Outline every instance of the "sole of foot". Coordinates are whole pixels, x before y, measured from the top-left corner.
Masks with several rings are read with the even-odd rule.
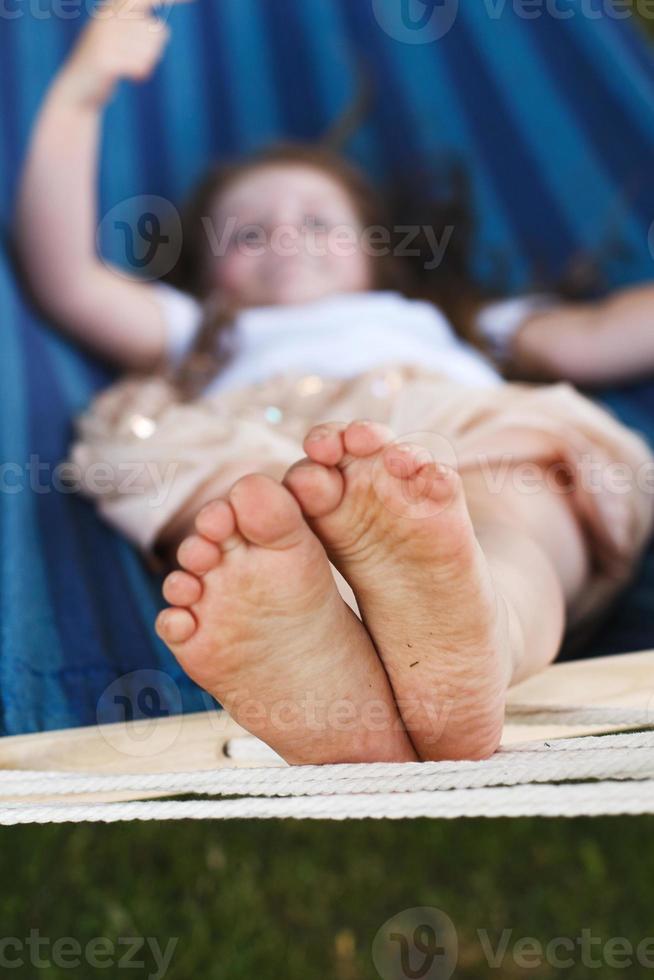
[[[507,606],[495,587],[491,572],[475,535],[458,472],[449,466],[432,460],[424,448],[397,442],[388,427],[366,422],[329,423],[313,428],[304,443],[307,458],[292,466],[284,479],[331,559],[353,588],[365,623],[387,670],[401,714],[419,757],[426,760],[487,758],[500,746],[506,695],[512,669]]]
[[[226,498],[211,502],[198,513],[194,533],[181,544],[177,557],[182,569],[170,573],[164,584],[164,597],[173,606],[159,614],[155,628],[190,677],[219,701],[244,728],[263,740],[288,762],[309,764],[382,761],[408,761],[416,758],[396,708],[388,679],[365,628],[339,595],[324,548],[306,523],[296,500],[281,484],[266,476],[253,474],[237,481]]]

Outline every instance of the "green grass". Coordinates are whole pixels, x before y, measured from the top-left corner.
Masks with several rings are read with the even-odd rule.
[[[457,980],[526,977],[604,978],[654,976],[646,967],[589,969],[580,962],[567,969],[520,969],[509,956],[500,970],[488,967],[476,930],[487,929],[494,946],[504,929],[513,929],[512,940],[532,935],[545,943],[558,936],[579,937],[584,927],[603,940],[622,935],[635,946],[653,933],[654,818],[563,820],[432,821],[320,823],[302,822],[235,822],[7,828],[0,831],[1,936],[26,939],[34,928],[45,938],[73,937],[84,946],[93,937],[155,937],[163,949],[171,938],[179,939],[166,976],[171,980],[202,978],[233,980],[360,980],[378,977],[370,956],[374,936],[386,920],[409,907],[433,906],[447,913],[458,929],[460,952]],[[48,968],[0,969],[0,977],[144,977],[156,973],[150,954],[141,969]]]

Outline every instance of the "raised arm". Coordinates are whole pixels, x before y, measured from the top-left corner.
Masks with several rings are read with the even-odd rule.
[[[165,328],[152,286],[104,263],[96,251],[96,181],[102,110],[121,79],[143,80],[149,76],[162,54],[168,38],[168,27],[152,15],[148,0],[120,1],[99,8],[84,30],[73,53],[51,85],[37,120],[23,171],[15,218],[15,246],[23,276],[37,304],[63,331],[103,357],[129,369],[153,369],[164,356]]]
[[[523,377],[546,380],[567,380],[580,386],[588,387],[622,383],[654,376],[654,286],[647,285],[624,290],[596,303],[567,304],[532,315],[515,335],[511,350],[511,357],[516,374]]]

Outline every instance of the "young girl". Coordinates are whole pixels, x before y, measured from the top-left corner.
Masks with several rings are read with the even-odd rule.
[[[485,758],[500,744],[507,688],[555,659],[565,631],[594,622],[630,577],[652,529],[652,459],[644,442],[566,385],[531,387],[505,384],[486,357],[457,338],[434,304],[404,296],[402,266],[368,233],[383,226],[376,194],[352,166],[324,151],[286,146],[209,175],[187,212],[180,274],[187,291],[138,280],[100,260],[95,249],[94,185],[101,112],[118,79],[149,76],[164,47],[168,32],[148,11],[118,3],[90,24],[48,93],[28,154],[17,213],[17,248],[36,300],[70,336],[129,371],[140,372],[101,395],[81,420],[73,457],[105,517],[146,551],[178,560],[163,588],[170,607],[157,620],[157,630],[189,674],[221,702],[240,723],[293,763]],[[206,226],[230,235],[226,246],[213,255]]]

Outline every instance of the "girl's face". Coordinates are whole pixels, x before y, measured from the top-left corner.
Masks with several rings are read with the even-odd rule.
[[[216,203],[208,231],[214,255],[210,271],[211,285],[219,290],[228,302],[238,307],[300,304],[341,292],[364,291],[372,288],[371,261],[362,248],[362,225],[348,194],[335,179],[316,168],[301,164],[271,164],[248,172],[227,187]]]

